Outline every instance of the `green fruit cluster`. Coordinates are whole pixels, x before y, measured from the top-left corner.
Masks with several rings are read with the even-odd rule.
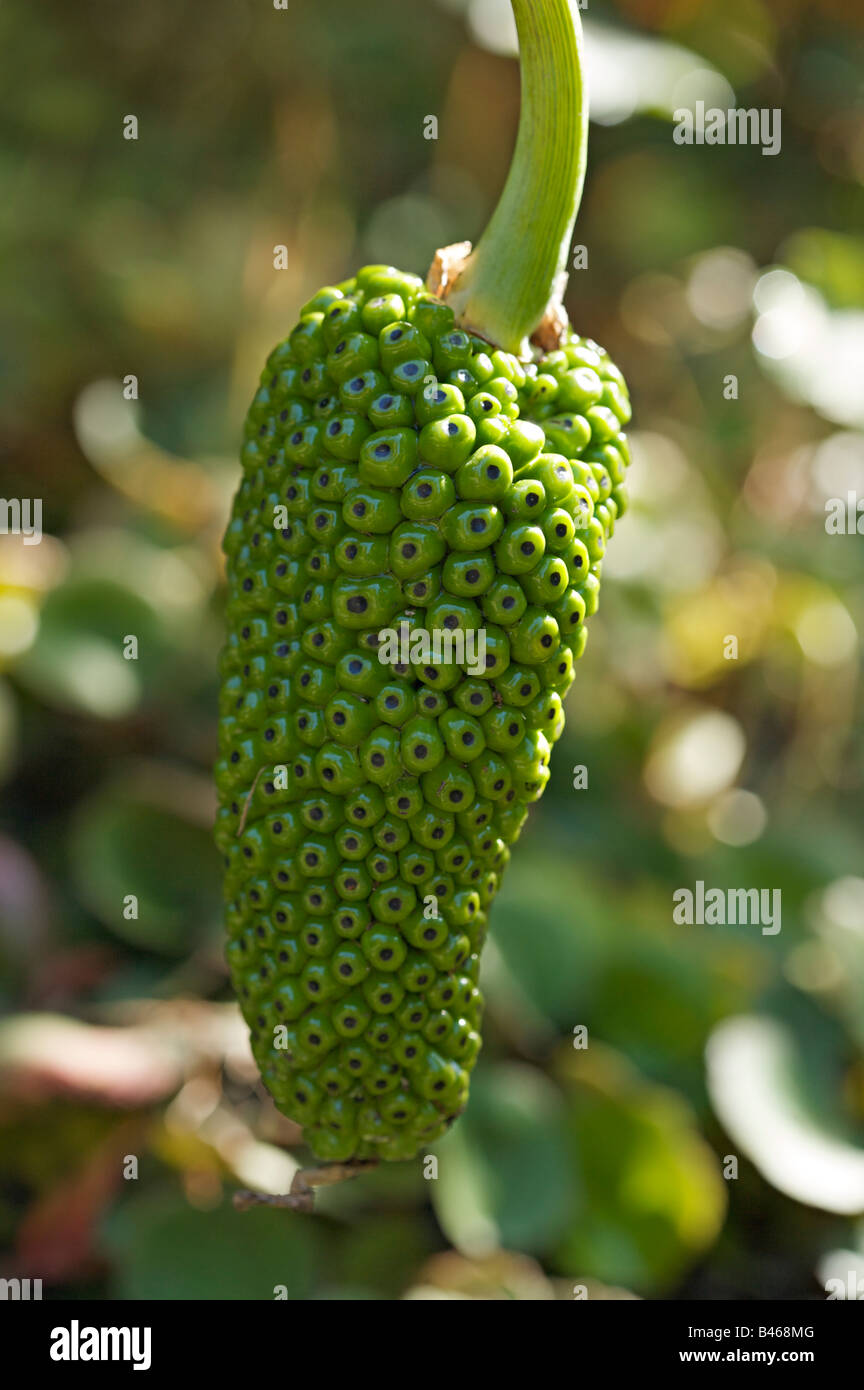
[[[222,663],[217,842],[224,856],[229,966],[265,1084],[281,1110],[304,1126],[308,1142],[321,1159],[407,1158],[441,1134],[465,1106],[484,1005],[476,981],[489,908],[528,810],[548,781],[550,750],[563,728],[562,702],[586,639],[585,619],[596,611],[604,547],[626,505],[628,395],[622,375],[598,345],[571,334],[559,349],[528,365],[458,328],[451,310],[415,277],[384,266],[368,266],[348,282],[321,290],[304,308],[296,328],[271,354],[246,420],[243,475],[226,535],[229,632]],[[484,633],[485,665],[382,661],[381,631]]]

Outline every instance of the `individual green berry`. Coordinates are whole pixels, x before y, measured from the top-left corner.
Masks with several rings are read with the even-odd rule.
[[[513,481],[513,465],[510,457],[504,449],[493,445],[482,445],[459,469],[455,480],[458,493],[461,499],[498,502],[506,496]]]
[[[361,483],[381,487],[400,487],[414,471],[417,459],[417,438],[413,430],[405,428],[380,430],[367,435],[359,451],[359,462],[358,473]],[[352,519],[357,517],[357,512],[352,510]]]
[[[387,385],[386,379],[382,378],[383,389],[378,392],[370,403],[368,411],[370,422],[375,429],[384,429],[414,425],[414,407],[411,396],[397,392]]]
[[[405,320],[406,306],[401,296],[395,293],[374,296],[367,300],[361,312],[361,318],[365,331],[376,336],[381,334],[388,326],[399,320]]]
[[[444,471],[434,468],[422,467],[416,471],[403,488],[401,498],[401,508],[405,517],[412,520],[433,520],[441,516],[457,500],[454,484]]]
[[[420,433],[418,444],[419,454],[424,463],[449,473],[455,472],[469,457],[474,447],[477,433],[473,420],[466,414],[454,413],[430,421],[424,425]]]

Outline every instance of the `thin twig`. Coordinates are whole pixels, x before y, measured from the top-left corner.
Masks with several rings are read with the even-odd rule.
[[[250,804],[257,786],[257,783],[264,769],[262,767],[257,771],[251,788],[244,804],[236,835],[238,837],[242,835],[245,825]]]
[[[236,1210],[244,1211],[256,1206],[267,1206],[305,1212],[314,1211],[315,1188],[333,1185],[355,1178],[363,1172],[378,1166],[376,1158],[323,1165],[307,1169],[298,1169],[292,1180],[290,1193],[277,1195],[260,1193],[249,1190],[240,1190],[234,1194],[233,1203]]]

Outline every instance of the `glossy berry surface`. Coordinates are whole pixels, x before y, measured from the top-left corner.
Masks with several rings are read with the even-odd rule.
[[[476,981],[490,906],[527,813],[549,779],[550,750],[563,729],[563,702],[596,608],[605,545],[626,505],[628,395],[622,375],[598,345],[571,334],[560,349],[528,365],[464,332],[418,277],[371,265],[350,281],[319,291],[269,358],[248,414],[242,451],[244,473],[227,531],[228,636],[222,659],[216,841],[224,857],[228,963],[263,1079],[279,1109],[304,1126],[308,1143],[322,1160],[406,1159],[440,1135],[464,1108],[480,1038],[483,1001]],[[384,645],[383,631],[419,631],[486,638],[482,670],[470,642],[462,664],[424,660],[422,647],[394,652]]]

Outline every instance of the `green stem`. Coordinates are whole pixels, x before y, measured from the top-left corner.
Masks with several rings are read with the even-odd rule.
[[[502,195],[482,238],[467,261],[447,300],[464,326],[521,357],[530,357],[529,338],[540,324],[551,301],[561,300],[571,238],[581,196],[586,164],[588,113],[583,81],[582,32],[578,11],[565,0],[511,0],[519,37],[522,80],[521,116],[513,161]]]

